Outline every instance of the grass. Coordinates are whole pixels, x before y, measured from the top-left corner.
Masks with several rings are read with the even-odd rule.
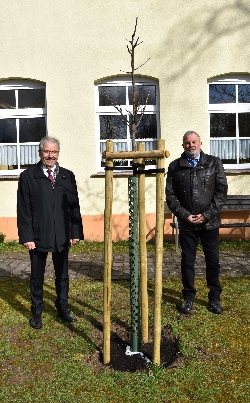
[[[0,382],[0,402],[30,403],[41,402],[49,403],[116,402],[159,402],[184,403],[188,402],[207,403],[249,402],[250,398],[250,355],[249,278],[223,279],[223,303],[225,310],[223,315],[213,315],[206,307],[206,290],[204,280],[197,280],[198,297],[192,316],[185,318],[179,314],[175,306],[181,299],[181,288],[178,279],[163,280],[162,323],[171,325],[173,332],[178,339],[181,352],[185,357],[185,365],[172,370],[150,367],[155,376],[148,376],[147,372],[126,373],[105,371],[97,374],[88,362],[87,357],[94,353],[96,348],[91,331],[94,320],[102,317],[102,282],[78,280],[71,281],[70,294],[70,307],[80,320],[75,325],[67,325],[57,318],[54,308],[54,284],[48,280],[45,284],[45,311],[43,317],[43,328],[37,331],[29,327],[29,287],[26,281],[2,280],[0,284],[1,305],[0,352],[1,377]],[[124,303],[120,310],[121,301],[129,301],[129,287],[127,283],[114,282],[112,286],[112,320],[129,321],[129,312],[124,309]],[[150,309],[151,321],[153,302],[152,297],[153,283],[149,281]]]
[[[249,277],[222,278],[224,315],[214,315],[206,308],[207,291],[204,279],[196,279],[197,294],[193,314],[186,318],[176,310],[176,305],[180,304],[182,299],[180,279],[168,279],[163,281],[162,311],[162,325],[169,324],[178,341],[180,349],[186,360],[179,368],[172,369],[150,366],[153,376],[149,376],[147,371],[133,373],[104,371],[98,374],[88,362],[88,357],[95,353],[96,347],[92,332],[95,321],[102,318],[103,283],[97,281],[75,280],[70,282],[70,310],[80,318],[76,324],[68,325],[58,319],[54,307],[55,290],[53,281],[46,281],[44,287],[45,310],[43,316],[43,328],[37,331],[29,327],[30,311],[29,286],[27,281],[11,279],[0,281],[0,374],[0,403],[15,403],[137,403],[153,402],[162,403],[235,403],[248,403],[250,399],[250,319],[249,308],[250,304]],[[129,284],[125,282],[112,282],[112,321],[130,322],[129,301]],[[221,244],[225,250],[236,252],[249,252],[249,241],[234,241]],[[103,251],[103,244],[83,242],[73,252],[94,253]],[[153,282],[149,282],[149,322],[153,322]],[[19,251],[20,246],[12,243],[8,249],[7,244],[0,244],[0,252],[8,252]],[[114,250],[120,253],[126,252],[129,244],[125,243],[114,243]],[[165,251],[171,248],[171,244],[164,244]]]
[[[242,253],[250,253],[250,240],[231,240],[227,241],[223,240],[220,243],[220,251],[226,251]],[[72,247],[72,252],[77,253],[103,253],[104,247],[104,242],[86,241],[82,241]],[[1,239],[1,232],[0,235],[0,253],[27,253],[27,250],[21,245],[19,245],[17,241],[5,242],[3,236]],[[118,242],[113,242],[112,247],[114,253],[127,253],[129,250],[129,241],[116,241]],[[175,247],[174,243],[170,242],[164,242],[164,251],[175,252]],[[155,252],[155,246],[154,242],[147,242],[147,248],[148,252]],[[202,251],[201,245],[198,245],[198,249]]]

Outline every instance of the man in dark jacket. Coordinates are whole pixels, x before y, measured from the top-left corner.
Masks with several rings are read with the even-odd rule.
[[[222,307],[220,303],[220,295],[222,291],[221,285],[219,279],[220,268],[219,259],[219,239],[220,211],[226,200],[227,192],[227,182],[222,163],[219,158],[204,153],[201,149],[202,143],[200,137],[196,132],[188,131],[183,135],[183,145],[184,151],[181,156],[170,164],[168,169],[166,185],[166,201],[170,209],[178,220],[180,236],[180,245],[182,250],[181,271],[182,277],[184,302],[181,307],[181,311],[186,314],[191,312],[196,293],[194,285],[195,273],[194,265],[195,263],[197,246],[200,238],[204,253],[206,262],[206,279],[209,290],[208,296],[209,302],[209,306],[213,313],[219,314],[222,313]]]
[[[55,305],[61,318],[69,323],[78,320],[68,311],[68,292],[69,288],[68,267],[68,252],[71,245],[76,243],[83,238],[83,231],[76,182],[73,172],[59,166],[58,161],[60,146],[59,141],[51,137],[44,137],[39,144],[40,162],[21,173],[18,186],[17,203],[17,217],[19,240],[29,251],[31,263],[30,292],[31,296],[31,309],[33,316],[30,323],[31,327],[38,329],[42,327],[43,293],[44,274],[48,252],[52,252],[52,257],[55,273],[56,300]]]

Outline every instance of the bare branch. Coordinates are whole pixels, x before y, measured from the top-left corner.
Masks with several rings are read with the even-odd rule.
[[[110,103],[120,114],[122,119],[121,119],[123,123],[127,123],[125,124],[130,127],[130,125],[126,115],[124,115],[123,110],[125,110],[125,111],[128,115],[132,115],[132,113],[128,110],[126,108],[122,108],[120,104],[118,106],[113,99],[114,98],[109,97],[109,96],[104,89],[103,92],[103,93]]]
[[[139,66],[135,68],[135,71],[139,69],[141,67],[145,65],[150,59],[149,57],[144,63]]]

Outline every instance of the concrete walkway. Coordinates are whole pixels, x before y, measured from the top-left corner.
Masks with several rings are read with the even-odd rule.
[[[76,254],[70,253],[69,258],[69,275],[71,280],[83,278],[87,280],[103,280],[103,271],[104,261],[103,254],[98,253],[94,254]],[[29,280],[30,267],[29,254],[0,254],[0,279],[13,278],[17,278],[25,280]],[[250,276],[250,254],[240,254],[225,252],[220,252],[221,274],[222,277],[229,277]],[[163,278],[180,277],[180,261],[181,257],[180,252],[164,252],[163,257]],[[112,280],[129,280],[129,258],[128,254],[114,254],[113,259]],[[196,264],[196,276],[205,277],[205,262],[203,253],[198,253]],[[148,278],[153,279],[155,266],[153,253],[148,253]],[[51,254],[48,255],[45,278],[54,280],[54,272],[51,258]]]

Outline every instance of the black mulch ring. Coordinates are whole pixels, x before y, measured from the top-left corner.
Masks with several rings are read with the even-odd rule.
[[[126,355],[126,347],[131,345],[130,334],[130,327],[124,324],[113,323],[111,329],[110,352],[110,363],[105,365],[103,362],[103,353],[102,349],[103,343],[102,323],[96,322],[93,326],[92,336],[97,348],[94,354],[88,357],[87,362],[96,372],[107,371],[113,371],[132,372],[149,370],[148,369],[145,358],[146,356],[152,363],[153,355],[153,327],[149,326],[149,334],[148,343],[142,343],[140,351],[144,356],[143,358],[140,354]],[[166,326],[162,328],[161,334],[160,363],[162,367],[169,369],[177,368],[184,365],[184,360],[179,351],[178,342],[171,332],[170,326]]]

